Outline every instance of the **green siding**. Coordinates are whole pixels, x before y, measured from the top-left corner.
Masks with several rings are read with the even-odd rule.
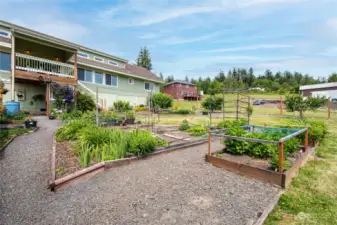
[[[121,75],[111,73],[107,72],[107,74],[114,75],[118,77],[118,86],[116,87],[79,81],[86,87],[92,91],[90,93],[94,96],[93,92],[96,92],[96,87],[98,87],[99,97],[106,99],[107,107],[111,107],[115,101],[120,100],[129,101],[133,105],[146,104],[146,99],[150,92],[145,89],[145,81],[140,79],[136,79],[129,77]],[[96,70],[98,69],[93,70],[87,67],[81,67],[82,68],[88,70],[100,72],[105,74],[104,70]],[[134,79],[134,84],[128,84],[128,78]],[[80,91],[90,92],[89,91],[79,85]],[[154,92],[159,92],[159,87],[157,84]]]
[[[121,61],[111,58],[110,58],[96,54],[86,51],[84,51],[81,50],[77,52],[85,53],[89,55],[89,59],[94,60],[95,55],[96,56],[104,59],[104,63],[107,63],[108,65],[108,60],[116,61],[118,63],[118,67],[125,68],[125,63]],[[80,57],[79,55],[78,57]]]

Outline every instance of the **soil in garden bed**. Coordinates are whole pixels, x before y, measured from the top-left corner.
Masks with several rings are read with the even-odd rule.
[[[75,155],[73,148],[70,142],[64,141],[66,142],[57,142],[56,147],[55,168],[56,175],[56,179],[58,179],[65,176],[75,172],[76,171],[82,169],[79,162],[78,156]]]

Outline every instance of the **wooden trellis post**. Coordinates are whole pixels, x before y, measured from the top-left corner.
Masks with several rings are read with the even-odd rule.
[[[283,168],[284,154],[284,142],[279,142],[279,172],[281,173],[283,172]]]
[[[305,131],[305,137],[304,150],[307,151],[309,145],[308,142],[308,131],[309,130]]]

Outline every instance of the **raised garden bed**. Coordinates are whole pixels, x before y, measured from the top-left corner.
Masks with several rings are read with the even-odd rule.
[[[209,132],[209,138],[208,153],[205,157],[206,161],[211,163],[215,166],[243,175],[251,177],[275,184],[284,188],[288,186],[298,169],[300,167],[306,162],[314,150],[314,146],[310,149],[308,142],[308,128],[294,129],[289,129],[289,132],[285,132],[285,136],[276,141],[271,139],[267,140],[249,137],[254,135],[243,135],[241,128],[236,128],[241,135],[235,136],[225,134],[228,128],[220,129]],[[269,148],[265,148],[265,145],[276,145],[278,149],[278,168],[275,168],[275,160],[272,164],[272,158],[259,158],[255,156],[249,156],[242,153],[238,155],[232,154],[234,150],[228,148],[234,148],[235,153],[239,149],[247,143],[254,143],[252,144],[247,144],[250,153],[253,154],[261,153],[260,151],[269,150]],[[299,136],[304,134],[304,144],[303,146],[293,150],[286,158],[285,154],[285,144],[292,139],[300,137]],[[224,147],[224,149],[213,152],[211,150],[211,140],[213,136],[225,139],[223,141],[229,145]],[[257,129],[261,131],[256,131],[262,133],[264,129],[275,130],[285,128],[272,128],[260,127],[252,125],[240,127],[252,133]],[[255,136],[266,137],[261,134]],[[289,151],[289,145],[287,145],[287,151]],[[256,148],[255,151],[251,148]]]

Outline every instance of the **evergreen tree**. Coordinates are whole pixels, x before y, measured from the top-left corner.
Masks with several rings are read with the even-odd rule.
[[[149,70],[152,70],[152,64],[150,55],[149,50],[145,47],[143,48],[141,48],[139,53],[138,55],[137,62],[137,66],[140,66]]]
[[[164,80],[164,77],[162,73],[160,72],[159,76],[161,80]]]
[[[330,75],[328,79],[328,82],[337,82],[337,73],[334,73]]]
[[[189,79],[187,75],[185,77],[185,81],[188,82],[189,82]]]

